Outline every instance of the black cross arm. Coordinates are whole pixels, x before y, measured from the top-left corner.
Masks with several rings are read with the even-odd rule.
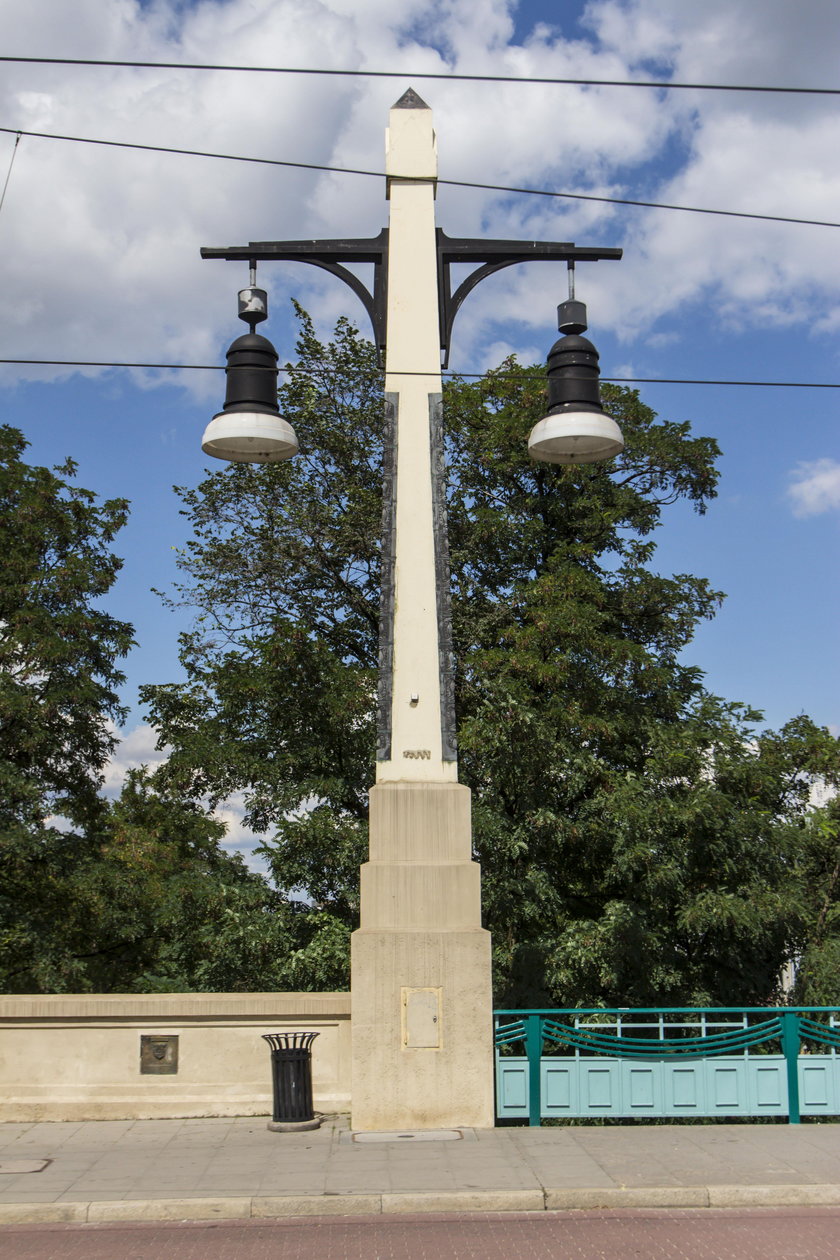
[[[200,252],[203,259],[218,258],[230,260],[319,261],[342,261],[346,263],[381,263],[387,254],[388,242],[388,229],[382,229],[377,237],[369,238],[343,238],[337,239],[251,242],[246,246],[212,247],[202,247]]]
[[[623,252],[620,248],[579,247],[570,242],[551,242],[503,240],[488,240],[448,237],[442,229],[437,229],[440,337],[444,367],[448,365],[452,327],[457,313],[466,297],[486,277],[506,267],[527,261],[565,261],[573,265],[579,261],[620,260]],[[480,264],[467,276],[453,294],[451,286],[451,265]]]
[[[252,266],[258,261],[298,261],[319,267],[340,279],[358,296],[371,319],[378,353],[384,353],[386,333],[388,229],[383,228],[375,238],[251,242],[245,246],[201,247],[201,258],[248,261]],[[580,247],[570,242],[515,241],[449,237],[442,229],[437,229],[440,343],[447,366],[453,322],[460,306],[481,280],[505,267],[528,261],[564,261],[570,263],[620,259],[623,251],[618,248]],[[374,275],[371,291],[346,265],[356,263],[374,264]],[[451,265],[476,265],[453,293],[451,286]]]
[[[442,229],[438,229],[437,234],[439,254],[444,262],[451,264],[487,263],[495,261],[503,261],[507,264],[532,260],[577,261],[620,260],[623,252],[620,248],[594,247],[580,247],[571,242],[552,242],[509,240],[487,240],[471,238],[451,238]]]
[[[247,246],[213,247],[201,247],[201,258],[248,261],[252,266],[258,261],[299,261],[319,267],[340,279],[358,296],[371,319],[377,351],[382,354],[385,345],[387,273],[388,229],[382,229],[376,238],[359,238],[265,242],[250,242]],[[372,291],[368,289],[360,279],[344,265],[348,263],[373,263],[374,273]]]

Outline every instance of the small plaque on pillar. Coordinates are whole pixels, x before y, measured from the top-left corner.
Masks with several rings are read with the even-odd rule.
[[[442,989],[438,987],[412,988],[403,987],[401,991],[402,1007],[402,1043],[404,1049],[441,1049],[441,1001]]]
[[[179,1039],[178,1035],[140,1035],[140,1074],[176,1074],[178,1070],[178,1047]]]

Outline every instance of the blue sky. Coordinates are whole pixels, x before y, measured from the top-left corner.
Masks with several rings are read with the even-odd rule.
[[[656,74],[678,81],[840,86],[840,13],[813,0],[710,0],[702,6],[675,5],[671,0],[590,0],[589,4],[522,0],[422,0],[400,7],[386,0],[227,0],[193,4],[164,0],[33,0],[0,11],[0,45],[7,54],[399,70],[405,77],[382,80],[6,65],[0,90],[0,126],[381,170],[388,107],[411,83],[434,109],[442,177],[839,221],[840,123],[834,98],[424,82],[420,71],[620,79]],[[267,239],[375,234],[387,221],[383,181],[22,138],[0,216],[2,357],[214,363],[237,333],[236,290],[248,281],[244,267],[199,259],[198,247]],[[840,230],[440,187],[437,221],[450,233],[623,246],[625,261],[577,269],[604,375],[840,382]],[[711,689],[762,708],[773,726],[802,711],[840,728],[836,627],[840,610],[835,559],[840,521],[839,391],[648,385],[639,388],[653,409],[717,438],[723,450],[721,492],[704,518],[673,507],[659,536],[658,567],[705,575],[728,596],[718,619],[701,628],[686,658],[704,668]],[[127,662],[129,717],[123,761],[150,754],[150,739],[135,699],[138,684],[177,679],[177,633],[184,623],[150,592],[172,583],[175,551],[187,538],[172,483],[193,485],[202,475],[201,432],[223,397],[221,374],[0,367],[2,419],[25,431],[33,462],[79,461],[79,484],[132,501],[132,517],[117,546],[126,564],[108,607],[135,624],[139,645]],[[566,287],[560,264],[513,268],[479,287],[456,322],[451,367],[480,371],[514,350],[530,362],[542,358],[555,337],[554,310]],[[325,334],[343,312],[367,332],[364,314],[344,287],[310,268],[268,265],[259,272],[273,303],[268,331],[284,358],[292,354],[291,296],[302,301]],[[9,168],[14,137],[0,134],[0,186]]]

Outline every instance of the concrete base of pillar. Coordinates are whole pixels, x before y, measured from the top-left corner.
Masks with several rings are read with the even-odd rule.
[[[471,861],[469,790],[457,784],[388,783],[371,790],[371,861],[362,868],[362,927],[352,937],[352,1127],[358,1130],[430,1129],[494,1126],[490,935],[480,925],[477,865]]]

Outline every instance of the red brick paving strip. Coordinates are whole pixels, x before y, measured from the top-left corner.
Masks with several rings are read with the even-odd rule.
[[[0,1229],[0,1254],[12,1260],[159,1260],[163,1255],[169,1260],[636,1260],[821,1260],[836,1260],[840,1252],[840,1208],[783,1208],[736,1210],[624,1210],[518,1214],[427,1215],[359,1218],[314,1217],[302,1220],[116,1225],[29,1225]]]

